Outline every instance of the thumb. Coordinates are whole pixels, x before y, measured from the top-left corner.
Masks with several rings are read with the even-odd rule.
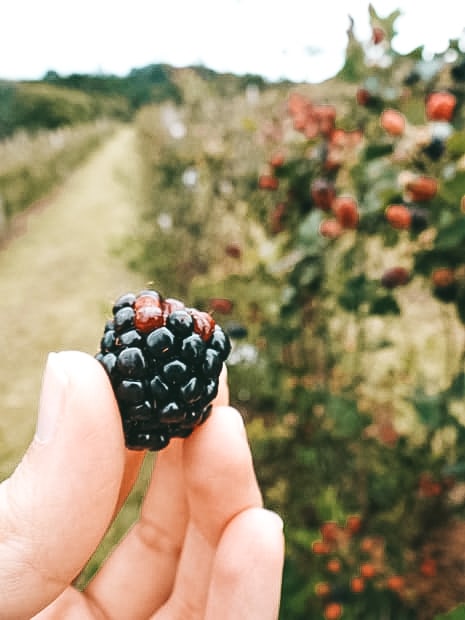
[[[52,601],[73,579],[85,564],[97,546],[110,523],[117,499],[124,466],[124,441],[115,399],[105,372],[98,362],[90,356],[79,352],[49,354],[43,380],[36,434],[23,459],[11,477],[0,485],[0,598],[2,602],[0,618],[9,620],[31,617]]]

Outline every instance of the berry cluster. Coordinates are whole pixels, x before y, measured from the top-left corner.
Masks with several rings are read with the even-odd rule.
[[[159,450],[167,446],[172,437],[187,437],[193,429],[207,418],[211,409],[211,402],[217,393],[220,373],[231,347],[228,336],[209,314],[186,306],[177,299],[163,298],[157,291],[145,290],[137,294],[127,293],[118,298],[113,307],[113,318],[107,322],[96,359],[101,362],[110,379],[120,410],[127,448]]]

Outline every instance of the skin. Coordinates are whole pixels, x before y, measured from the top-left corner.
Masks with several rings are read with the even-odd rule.
[[[83,353],[65,352],[54,355],[46,368],[36,436],[13,475],[0,485],[0,620],[88,620],[92,619],[173,620],[274,620],[278,618],[284,550],[281,518],[264,508],[241,415],[230,404],[225,370],[222,375],[211,417],[186,440],[175,439],[157,456],[151,481],[141,507],[140,518],[114,550],[84,592],[78,591],[71,584],[87,562],[125,500],[136,479],[144,454],[125,449],[117,406],[108,380],[98,361]]]

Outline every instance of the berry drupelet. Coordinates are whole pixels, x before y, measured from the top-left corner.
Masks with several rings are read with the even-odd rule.
[[[228,336],[209,314],[186,306],[180,300],[169,298],[164,299],[158,291],[144,290],[137,294],[127,293],[117,299],[112,309],[113,317],[107,322],[96,358],[100,361],[109,376],[120,410],[127,448],[138,450],[159,450],[167,446],[172,437],[186,437],[209,416],[211,403],[218,391],[219,377],[223,364],[229,354],[231,346]]]

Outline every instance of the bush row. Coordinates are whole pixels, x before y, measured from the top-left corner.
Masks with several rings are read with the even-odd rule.
[[[32,135],[22,130],[17,132],[12,136],[0,142],[0,202],[3,224],[3,235],[7,232],[9,219],[32,203],[43,197],[65,178],[65,176],[105,138],[114,130],[115,125],[107,121],[99,121],[48,131],[42,130]]]

